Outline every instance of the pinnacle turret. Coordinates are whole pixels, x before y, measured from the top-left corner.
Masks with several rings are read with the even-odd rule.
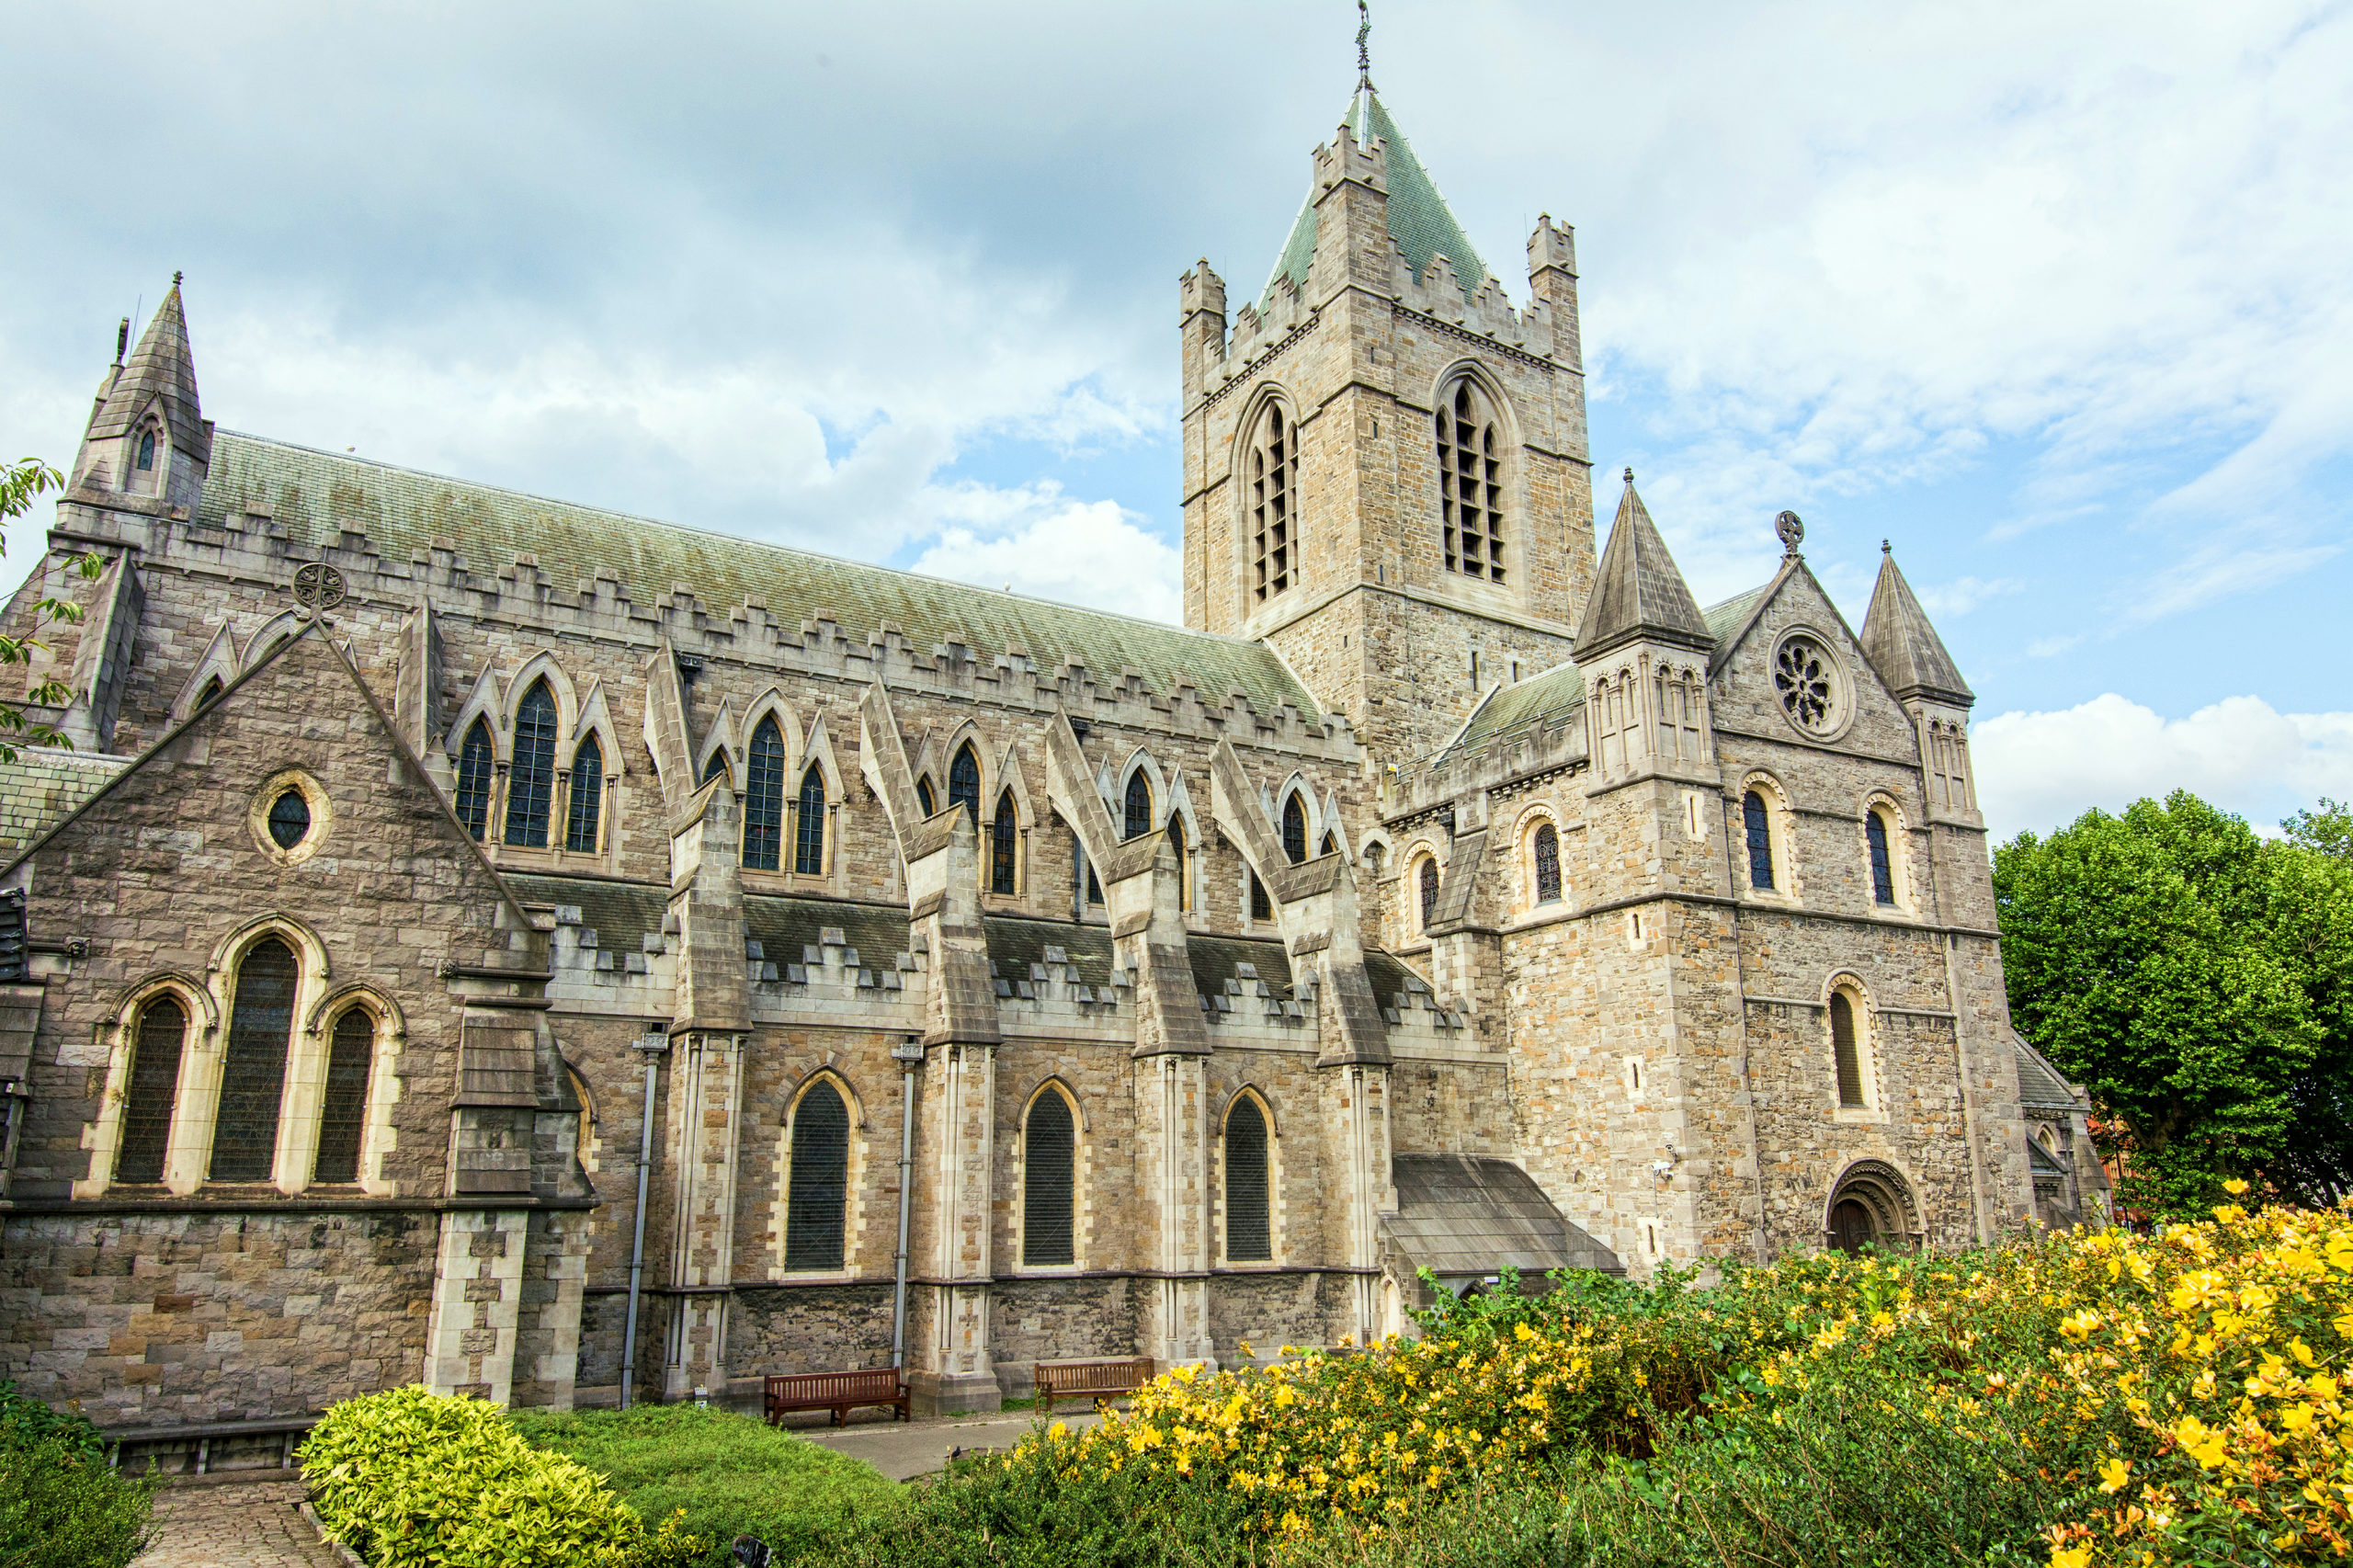
[[[198,464],[210,462],[210,429],[202,417],[182,298],[180,275],[176,273],[172,285],[126,366],[111,379],[104,399],[93,417],[85,440],[94,443],[125,437],[151,406],[159,406],[173,448]]]
[[[1488,281],[1488,269],[1375,91],[1365,82],[1352,98],[1341,123],[1351,138],[1369,151],[1379,144],[1385,152],[1388,227],[1413,276],[1422,277],[1437,256],[1448,258],[1466,301]],[[1297,288],[1305,289],[1317,239],[1316,191],[1311,189],[1270,277],[1260,305],[1261,314],[1270,311],[1278,281],[1286,278]]]
[[[1639,495],[1630,468],[1613,526],[1574,646],[1580,661],[1638,638],[1708,650],[1714,642],[1693,596]]]
[[[1886,687],[1899,700],[1923,695],[1965,708],[1973,704],[1973,694],[1884,544],[1883,562],[1860,634],[1862,648]]]

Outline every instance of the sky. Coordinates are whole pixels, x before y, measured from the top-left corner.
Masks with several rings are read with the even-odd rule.
[[[226,428],[1140,615],[1178,619],[1177,276],[1205,256],[1243,300],[1261,288],[1356,79],[1352,3],[613,6],[0,4],[10,82],[0,100],[0,455],[69,463],[120,316],[145,317],[180,268],[206,414]],[[1540,212],[1576,225],[1596,472],[1637,470],[1645,501],[1703,604],[1764,581],[1779,555],[1771,517],[1799,510],[1810,562],[1858,627],[1886,539],[1972,685],[1981,805],[2001,836],[2185,787],[2265,826],[2324,794],[2353,799],[2347,539],[2353,532],[2353,3],[1586,4],[1378,0],[1370,49],[1381,97],[1506,292],[1526,301],[1524,243]],[[7,532],[12,576],[40,551],[46,505]]]

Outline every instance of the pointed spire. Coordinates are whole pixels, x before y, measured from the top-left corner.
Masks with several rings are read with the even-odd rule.
[[[1883,562],[1860,635],[1863,650],[1884,684],[1899,700],[1923,695],[1966,708],[1973,704],[1973,695],[1892,556],[1892,548],[1883,540]]]
[[[1625,470],[1625,487],[1574,648],[1580,661],[1641,637],[1708,650],[1714,641],[1691,593],[1635,489],[1631,469]]]
[[[113,378],[86,437],[93,441],[125,435],[151,406],[159,402],[173,448],[201,464],[210,461],[210,433],[202,417],[181,292],[181,274],[175,272],[173,284],[123,370]]]
[[[1487,281],[1490,272],[1369,81],[1369,66],[1342,121],[1361,145],[1384,142],[1387,192],[1385,213],[1390,232],[1415,278],[1422,277],[1435,256],[1443,255],[1450,260],[1467,303]],[[1288,276],[1295,286],[1305,289],[1317,240],[1316,194],[1312,187],[1261,297],[1261,313],[1271,310],[1277,278]]]

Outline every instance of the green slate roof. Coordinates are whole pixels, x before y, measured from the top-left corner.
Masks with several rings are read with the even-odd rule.
[[[1385,141],[1388,195],[1385,213],[1391,233],[1417,278],[1438,253],[1449,256],[1467,301],[1490,276],[1484,264],[1375,92],[1361,88],[1352,98],[1343,120],[1361,143],[1376,138]],[[1296,287],[1305,288],[1315,244],[1318,223],[1312,187],[1269,278],[1260,302],[1261,312],[1270,309],[1276,279],[1288,275]]]
[[[1739,630],[1771,585],[1767,583],[1707,608],[1701,614],[1711,636],[1719,645]]]
[[[1269,649],[1259,644],[559,501],[227,431],[218,431],[198,520],[220,526],[249,504],[265,507],[297,545],[333,545],[341,528],[362,532],[386,562],[402,562],[437,544],[447,544],[480,579],[509,571],[518,553],[534,553],[544,580],[561,593],[598,574],[616,578],[633,604],[654,606],[682,583],[715,615],[756,598],[788,629],[824,608],[854,642],[892,622],[919,652],[956,640],[983,658],[1017,647],[1048,675],[1066,658],[1076,659],[1100,682],[1116,682],[1131,666],[1164,697],[1188,680],[1211,708],[1239,688],[1261,715],[1286,702],[1313,719],[1322,715],[1313,698]]]
[[[1582,674],[1574,663],[1563,663],[1538,675],[1492,690],[1472,715],[1461,733],[1432,760],[1435,767],[1454,759],[1483,755],[1496,742],[1518,734],[1563,727],[1586,700]]]

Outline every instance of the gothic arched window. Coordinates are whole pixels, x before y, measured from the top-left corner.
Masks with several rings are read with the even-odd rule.
[[[1864,823],[1874,900],[1880,905],[1893,905],[1896,902],[1886,818],[1882,812],[1874,808],[1867,812]]]
[[[1255,870],[1249,874],[1249,889],[1250,916],[1255,922],[1272,919],[1271,903],[1266,889]]]
[[[1536,900],[1540,903],[1557,902],[1563,897],[1558,834],[1553,824],[1547,823],[1539,827],[1533,838],[1532,851]]]
[[[1496,583],[1505,582],[1505,500],[1502,446],[1495,410],[1485,391],[1467,373],[1458,378],[1441,395],[1435,417],[1444,560],[1447,569]]]
[[[341,1015],[334,1028],[322,1104],[319,1136],[312,1180],[323,1184],[346,1184],[357,1182],[375,1038],[375,1019],[365,1007],[354,1006]]]
[[[1233,1261],[1272,1261],[1267,1125],[1255,1097],[1245,1093],[1235,1100],[1227,1116],[1223,1141],[1226,1257]]]
[[[566,851],[594,854],[598,849],[603,785],[603,762],[600,744],[593,733],[585,737],[575,753],[571,771],[565,836]]]
[[[1752,889],[1771,892],[1776,888],[1769,815],[1761,793],[1752,790],[1744,794],[1743,817]]]
[[[1268,402],[1250,438],[1246,456],[1244,501],[1249,517],[1252,603],[1262,603],[1283,593],[1296,580],[1298,558],[1298,458],[1296,432],[1280,401]]]
[[[158,447],[157,435],[153,428],[150,427],[142,431],[138,443],[136,457],[136,470],[142,473],[151,472],[155,469]]]
[[[802,1095],[792,1111],[790,1142],[785,1252],[785,1267],[790,1270],[838,1269],[844,1267],[849,1122],[845,1099],[833,1083],[820,1079]]]
[[[1301,796],[1294,791],[1286,798],[1282,811],[1281,830],[1283,846],[1287,858],[1294,865],[1302,863],[1307,857],[1308,828],[1305,811]]]
[[[1022,1262],[1029,1267],[1067,1266],[1074,1263],[1075,1173],[1075,1124],[1071,1104],[1058,1087],[1049,1085],[1030,1104],[1024,1132]]]
[[[252,946],[239,965],[223,1060],[209,1179],[226,1182],[258,1182],[271,1179],[299,973],[297,956],[285,941],[271,936]]]
[[[775,870],[780,868],[784,806],[785,745],[779,727],[772,715],[764,717],[755,731],[746,754],[746,772],[743,805],[743,865],[749,869]]]
[[[1140,767],[1131,775],[1124,792],[1124,807],[1123,839],[1133,839],[1148,832],[1153,812],[1152,792],[1149,779]]]
[[[937,813],[936,795],[927,776],[917,778],[915,789],[918,804],[924,816],[928,817]]]
[[[716,746],[707,760],[699,783],[705,786],[716,779],[726,779],[732,786],[733,778],[725,746]]]
[[[1167,820],[1166,834],[1176,858],[1177,873],[1177,888],[1180,912],[1191,909],[1188,860],[1185,830],[1181,816],[1173,812]]]
[[[114,1180],[125,1183],[153,1183],[163,1180],[188,1017],[180,1001],[165,994],[149,1002],[140,1013],[128,1079]]]
[[[1854,1006],[1846,991],[1835,991],[1829,1000],[1829,1016],[1840,1107],[1848,1108],[1864,1107],[1866,1100]]]
[[[217,676],[210,678],[199,692],[195,704],[195,709],[200,710],[221,697],[224,689],[222,680]]]
[[[1435,917],[1439,888],[1439,873],[1434,858],[1425,858],[1420,863],[1417,875],[1420,920],[1423,930],[1427,931]]]
[[[1003,895],[1013,895],[1017,890],[1018,822],[1014,799],[1009,789],[1001,793],[991,829],[990,859],[990,892]]]
[[[794,842],[794,870],[799,875],[818,875],[823,874],[827,808],[824,779],[820,767],[813,761],[803,772],[797,801]]]
[[[535,681],[517,710],[514,727],[515,740],[509,778],[504,839],[508,846],[542,848],[548,845],[558,710],[544,680]]]
[[[967,743],[960,748],[951,762],[949,773],[949,805],[964,807],[976,825],[979,820],[978,807],[980,802],[980,769],[976,756],[971,744]]]
[[[468,729],[460,746],[454,803],[456,814],[467,833],[479,842],[485,836],[494,768],[494,754],[488,725],[478,717]]]

